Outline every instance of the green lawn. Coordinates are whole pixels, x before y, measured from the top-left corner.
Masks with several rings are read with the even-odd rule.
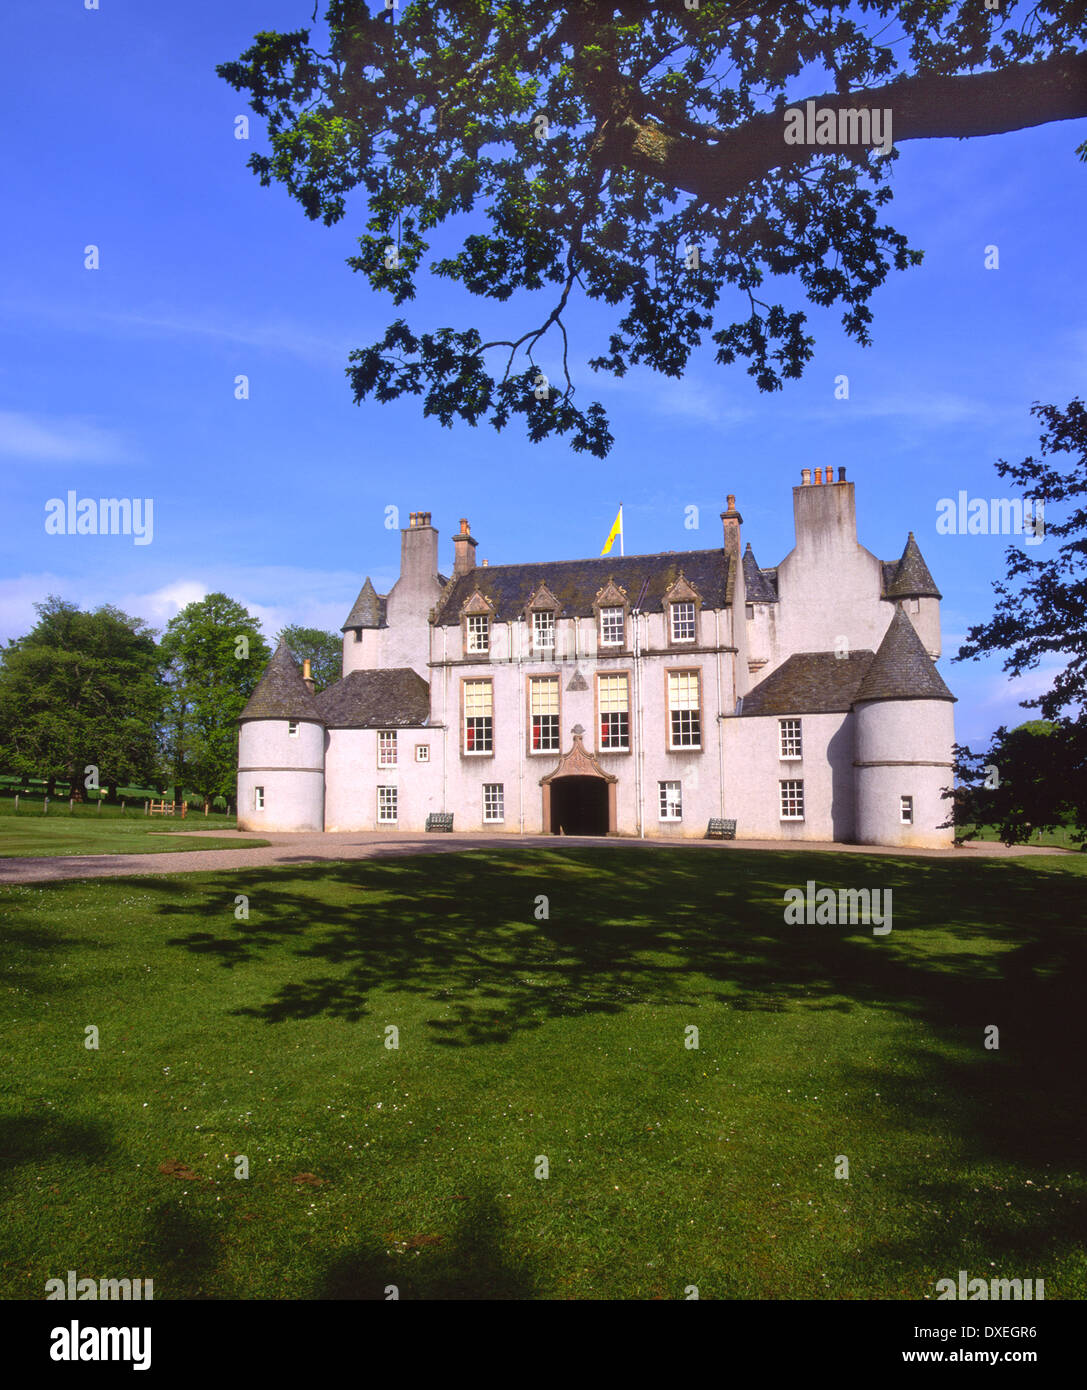
[[[1027,843],[1033,846],[1056,848],[1078,851],[1084,843],[1084,835],[1066,826],[1058,826],[1045,831],[1037,830],[1033,832]],[[999,841],[1000,837],[997,828],[986,826],[978,830],[977,839],[986,842]]]
[[[140,811],[129,810],[128,815],[120,816],[116,808],[98,813],[87,805],[70,814],[65,803],[51,805],[49,814],[43,814],[39,806],[35,811],[20,810],[18,814],[0,814],[0,857],[20,857],[206,850],[267,845],[269,841],[237,837],[235,817],[196,814],[186,817],[146,816]],[[177,833],[220,829],[224,835],[214,838],[195,838]]]
[[[491,850],[267,870],[0,888],[6,991],[0,1295],[41,1298],[48,1277],[153,1277],[156,1298],[382,1298],[393,1283],[402,1297],[679,1298],[694,1284],[702,1298],[919,1299],[943,1276],[1044,1278],[1047,1300],[1085,1296],[1083,859],[972,861],[676,849]],[[783,892],[806,883],[893,890],[893,930],[784,924]],[[983,1048],[983,1028],[999,1025],[1000,1050]],[[235,895],[249,895],[249,920],[235,920]],[[849,1180],[834,1178],[837,1155],[849,1157]],[[83,1046],[90,1024],[101,1030],[98,1051]],[[384,1047],[386,1026],[399,1028],[399,1050]],[[237,1154],[248,1156],[249,1179],[234,1177]],[[684,1048],[687,1026],[699,1028],[699,1049]],[[548,897],[549,919],[535,920],[538,896]]]

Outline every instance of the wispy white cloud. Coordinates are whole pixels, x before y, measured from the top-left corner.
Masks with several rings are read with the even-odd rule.
[[[37,416],[18,411],[0,410],[0,455],[25,460],[49,462],[125,462],[132,457],[130,449],[118,432],[81,419]]]
[[[938,429],[954,425],[991,419],[993,412],[992,404],[956,393],[919,389],[909,392],[854,391],[848,401],[814,407],[806,412],[812,418],[822,422],[851,423],[860,420],[897,420]]]
[[[287,566],[212,565],[166,577],[152,587],[134,585],[133,569],[117,575],[91,569],[86,574],[59,576],[50,572],[23,575],[16,579],[0,580],[0,641],[26,634],[37,619],[33,605],[52,593],[77,602],[86,610],[108,603],[161,629],[189,603],[198,601],[211,592],[225,592],[258,618],[269,639],[284,626],[296,624],[338,632],[362,584],[363,574],[345,571],[323,571]],[[371,576],[378,593],[387,592],[397,576],[375,570]]]
[[[590,375],[585,394],[590,391],[606,405],[609,395],[623,395],[626,404],[640,405],[650,414],[686,419],[694,422],[721,425],[741,423],[754,417],[754,409],[730,402],[726,387],[689,373],[680,379],[669,378],[644,367],[633,367],[620,379],[600,375]]]
[[[39,324],[44,321],[63,327],[65,332],[76,331],[125,337],[184,339],[197,337],[295,357],[322,366],[343,365],[348,352],[366,337],[364,328],[350,338],[317,333],[296,321],[280,316],[255,319],[232,316],[212,307],[198,306],[188,309],[170,305],[152,305],[129,310],[101,311],[69,303],[29,302],[13,299],[3,303],[3,317],[9,321],[28,318]]]
[[[182,313],[168,310],[163,312],[98,314],[97,318],[133,332],[162,337],[203,337],[297,357],[319,365],[343,365],[350,349],[357,345],[346,338],[336,339],[312,333],[293,323],[282,319],[258,321],[230,320],[207,310],[196,313]]]

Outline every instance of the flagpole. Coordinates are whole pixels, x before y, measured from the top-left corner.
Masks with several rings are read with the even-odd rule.
[[[621,502],[620,504],[619,513],[620,525],[619,529],[620,549],[621,557],[625,555],[624,546],[623,521],[623,507]]]

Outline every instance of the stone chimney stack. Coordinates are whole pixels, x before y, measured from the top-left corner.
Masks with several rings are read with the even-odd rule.
[[[834,574],[834,556],[851,554],[857,544],[854,485],[846,481],[843,468],[838,470],[838,481],[834,482],[834,469],[827,467],[824,481],[822,468],[815,468],[814,484],[810,480],[810,470],[803,468],[801,485],[793,487],[794,515],[797,548],[820,557],[819,562],[828,574]]]
[[[409,528],[401,530],[402,543],[400,580],[406,582],[408,586],[426,585],[436,581],[438,558],[438,532],[431,526],[431,512],[411,512],[409,522]]]
[[[471,572],[475,567],[475,553],[478,542],[470,535],[468,519],[460,518],[460,532],[454,536],[455,561],[454,566],[454,577]]]
[[[302,678],[311,694],[315,694],[315,683],[311,673],[311,660],[307,658],[303,660]]]
[[[727,497],[727,511],[720,513],[724,531],[724,552],[728,555],[734,555],[739,562],[741,555],[741,546],[740,529],[743,518],[736,508],[736,498],[730,493]]]

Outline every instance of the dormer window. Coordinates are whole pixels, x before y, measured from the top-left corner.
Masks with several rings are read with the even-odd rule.
[[[692,601],[683,601],[671,603],[671,634],[673,642],[694,642],[696,638],[696,604]]]
[[[629,595],[626,590],[612,579],[607,582],[597,593],[593,604],[597,632],[598,648],[604,655],[616,654],[627,647],[628,639],[627,620],[630,609]]]
[[[697,643],[699,614],[703,598],[681,571],[668,587],[663,597],[663,604],[667,642],[673,646]]]
[[[484,614],[480,615],[473,614],[466,617],[466,651],[470,654],[485,654],[489,652],[490,646],[490,617]]]
[[[625,613],[623,607],[609,606],[600,609],[600,646],[623,646],[625,630]]]
[[[532,640],[534,651],[553,651],[555,646],[555,614],[551,611],[533,611],[532,616]]]

